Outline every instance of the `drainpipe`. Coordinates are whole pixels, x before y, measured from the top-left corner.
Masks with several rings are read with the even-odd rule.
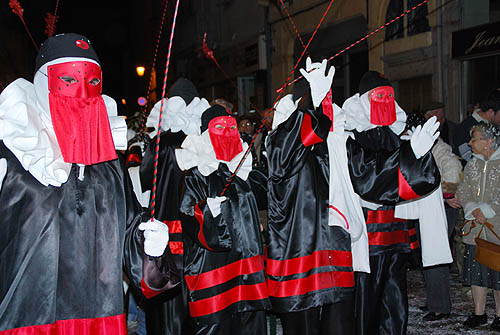
[[[445,78],[444,50],[443,39],[444,41],[443,34],[443,21],[442,0],[436,0],[437,12],[437,60],[439,68],[438,75],[438,93],[439,101],[445,104],[446,93],[445,82],[444,78]]]
[[[271,59],[270,55],[271,55],[270,49],[271,39],[271,31],[270,26],[268,21],[269,19],[269,6],[264,8],[264,30],[265,46],[266,72],[265,91],[264,100],[263,105],[264,103],[264,108],[268,108],[270,103],[271,91],[271,68],[270,63]]]

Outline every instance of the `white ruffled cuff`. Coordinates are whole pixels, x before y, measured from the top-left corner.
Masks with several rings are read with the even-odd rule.
[[[485,203],[480,203],[479,206],[484,216],[488,219],[489,219],[493,218],[496,214],[489,204]]]
[[[472,216],[472,211],[478,208],[480,208],[478,203],[474,202],[467,202],[464,206],[464,218],[467,220],[473,220],[475,219],[473,215]]]

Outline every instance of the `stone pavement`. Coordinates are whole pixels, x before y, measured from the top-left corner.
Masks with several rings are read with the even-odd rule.
[[[459,280],[458,274],[454,273],[451,274],[451,289],[452,311],[450,317],[439,321],[429,322],[422,321],[422,317],[427,313],[420,311],[419,306],[424,306],[426,302],[423,276],[420,270],[409,270],[408,275],[409,316],[408,334],[413,335],[418,335],[423,334],[428,335],[432,334],[440,335],[463,334],[496,334],[489,330],[489,325],[492,321],[495,314],[495,304],[491,289],[488,294],[486,312],[488,316],[488,324],[476,330],[466,330],[462,327],[462,323],[473,311],[473,305],[470,293],[470,288],[462,286]]]

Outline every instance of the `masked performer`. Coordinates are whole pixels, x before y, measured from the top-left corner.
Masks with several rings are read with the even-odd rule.
[[[361,197],[368,235],[371,273],[356,273],[356,325],[358,334],[406,334],[408,310],[406,279],[406,262],[411,247],[417,244],[415,232],[406,219],[420,219],[423,259],[424,266],[452,262],[448,244],[441,241],[447,241],[446,222],[440,186],[440,174],[429,150],[440,133],[436,131],[439,126],[434,117],[430,119],[422,126],[417,127],[410,137],[410,141],[401,141],[399,137],[405,127],[406,114],[395,101],[394,91],[387,78],[375,71],[371,71],[362,76],[358,93],[345,101],[343,108],[346,114],[346,129],[352,131],[352,136],[346,141],[351,181],[356,193]],[[396,205],[407,200],[409,205]],[[423,199],[412,203],[416,199]]]
[[[201,115],[210,106],[207,100],[198,98],[198,93],[192,82],[181,77],[173,84],[168,93],[168,99],[164,101],[159,150],[155,216],[168,225],[170,234],[169,245],[178,269],[183,269],[183,253],[182,230],[179,212],[182,188],[184,184],[184,172],[176,165],[175,150],[179,148],[187,135],[200,135]],[[168,291],[165,295],[146,304],[146,315],[148,332],[155,334],[164,334],[173,335],[190,334],[189,316],[187,302],[187,293],[184,280],[181,285],[175,290]],[[156,136],[145,152],[141,167],[141,181],[143,190],[151,190],[153,185],[153,176]],[[161,105],[161,101],[155,105],[148,118],[146,126],[157,129]],[[158,134],[155,130],[154,135]]]
[[[201,115],[201,136],[193,135],[187,136],[182,145],[182,149],[176,150],[176,156],[179,167],[186,172],[185,181],[185,190],[181,205],[184,240],[184,277],[188,290],[189,312],[195,323],[195,334],[266,334],[265,309],[270,306],[265,282],[262,244],[259,226],[257,205],[249,185],[246,180],[251,169],[252,157],[246,157],[222,197],[221,195],[229,179],[235,171],[248,145],[242,143],[238,132],[236,120],[221,105],[214,105]]]
[[[146,293],[162,291],[174,285],[175,278],[166,266],[164,257],[150,258],[143,254],[141,229],[145,231],[144,250],[149,256],[162,256],[168,241],[168,228],[159,221],[142,222],[142,209],[136,201],[122,163],[117,158],[115,146],[121,143],[126,149],[126,128],[123,118],[116,117],[116,105],[112,99],[101,94],[102,76],[98,58],[88,39],[78,34],[63,34],[49,38],[41,47],[36,60],[34,84],[20,78],[11,84],[0,94],[0,157],[4,168],[3,183],[0,193],[0,224],[4,230],[0,237],[0,334],[126,334],[123,300],[122,271],[123,262],[132,282]],[[120,131],[124,141],[116,131]]]
[[[266,143],[269,166],[269,224],[270,242],[267,250],[266,265],[267,282],[273,310],[279,314],[285,335],[296,334],[316,335],[323,334],[354,334],[354,269],[368,272],[368,245],[359,200],[350,186],[345,147],[344,126],[345,121],[339,107],[333,104],[330,89],[334,73],[333,66],[325,76],[327,61],[313,63],[307,58],[306,71],[300,69],[310,86],[310,92],[286,96],[277,103],[274,114],[273,127]],[[345,185],[346,192],[336,189],[337,185]],[[296,85],[296,93],[302,89]]]

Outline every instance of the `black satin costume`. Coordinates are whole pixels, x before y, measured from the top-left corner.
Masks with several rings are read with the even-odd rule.
[[[361,132],[354,131],[355,139],[349,138],[347,142],[347,149],[350,175],[354,189],[363,199],[385,205],[375,210],[363,209],[367,227],[369,243],[371,274],[356,273],[356,334],[406,334],[408,315],[408,308],[406,278],[406,261],[411,248],[417,246],[415,230],[408,221],[394,218],[394,205],[402,201],[415,199],[428,194],[439,186],[440,178],[438,169],[430,152],[417,160],[408,141],[401,142],[398,136],[388,127],[379,127]]]
[[[268,211],[270,240],[266,255],[266,268],[267,282],[273,310],[280,314],[285,334],[353,334],[353,328],[354,272],[353,274],[350,235],[342,228],[328,225],[329,209],[329,159],[326,139],[332,123],[319,107],[316,110],[301,108],[293,112],[288,119],[271,132],[266,143],[269,167],[269,207]]]
[[[231,173],[225,164],[220,164],[218,169],[208,176],[203,176],[196,167],[188,171],[185,178],[185,191],[181,206],[184,241],[184,276],[188,290],[189,311],[196,328],[195,334],[211,334],[215,335],[236,334],[266,334],[265,311],[270,307],[264,273],[263,249],[259,224],[257,205],[249,184],[236,176],[223,196],[228,198],[221,203],[221,213],[214,218],[206,202],[206,198],[213,198],[220,195]]]
[[[149,334],[172,335],[191,334],[187,301],[187,290],[182,276],[183,262],[183,252],[182,229],[179,212],[182,188],[184,181],[184,172],[178,167],[175,156],[175,150],[180,147],[186,136],[183,132],[174,133],[168,131],[160,134],[160,140],[158,164],[155,215],[157,219],[166,223],[169,227],[169,247],[178,270],[181,275],[181,284],[177,288],[148,301],[142,306],[146,313],[147,330]],[[151,190],[153,186],[153,177],[156,136],[145,151],[140,170],[142,190]]]
[[[7,159],[7,172],[0,194],[0,224],[2,231],[0,238],[0,334],[126,334],[123,299],[122,264],[124,264],[133,285],[151,290],[162,290],[170,286],[167,270],[165,277],[160,274],[154,261],[142,262],[142,233],[136,228],[143,219],[142,209],[136,199],[122,163],[118,159],[85,167],[83,180],[78,180],[79,168],[73,163],[68,180],[61,187],[44,186],[22,167],[15,156],[0,142],[0,158]]]

